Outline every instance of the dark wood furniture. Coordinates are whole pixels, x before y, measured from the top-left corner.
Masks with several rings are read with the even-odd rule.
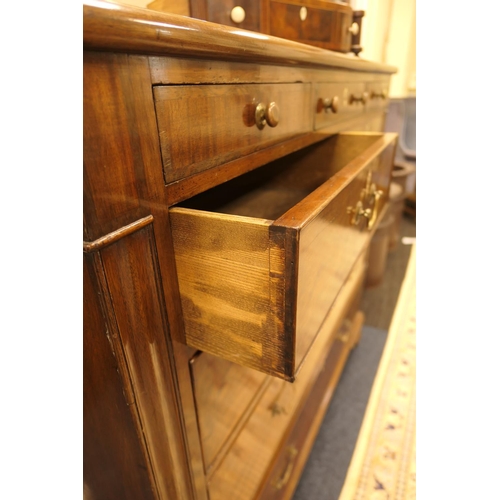
[[[355,39],[357,50],[359,47],[359,30],[361,22],[358,14],[356,20],[359,24],[354,26],[353,9],[346,3],[342,3],[331,0],[155,0],[148,4],[148,8],[162,12],[174,13],[221,24],[271,35],[327,49],[345,53],[350,52]]]
[[[347,356],[359,337],[364,316],[359,310],[369,242],[385,209],[397,135],[382,133],[388,85],[393,68],[277,38],[183,17],[101,2],[84,4],[84,495],[86,499],[209,499],[291,498]]]
[[[361,10],[354,10],[353,13],[353,23],[351,26],[352,39],[351,40],[351,50],[357,57],[362,50],[360,43],[361,39],[362,22],[365,12]]]

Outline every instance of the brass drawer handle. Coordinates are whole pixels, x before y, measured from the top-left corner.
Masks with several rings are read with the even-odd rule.
[[[368,205],[374,205],[372,210],[368,222],[368,229],[372,228],[378,216],[380,201],[384,191],[377,189],[377,185],[372,181],[372,171],[370,170],[367,175],[366,184],[361,193],[361,199]]]
[[[347,213],[352,215],[350,222],[350,224],[356,226],[359,224],[363,217],[365,217],[369,223],[372,216],[372,210],[368,208],[369,209],[364,209],[362,201],[357,201],[355,208],[351,207],[351,206],[347,208]]]
[[[383,192],[384,191],[378,190],[376,190],[374,194],[374,204],[371,216],[369,219],[368,224],[368,229],[372,229],[373,226],[377,219],[378,215],[380,202]]]
[[[272,102],[267,105],[263,103],[258,103],[255,110],[255,120],[256,124],[259,129],[263,129],[267,123],[271,127],[276,127],[279,122],[280,114],[278,105],[274,102]]]
[[[379,99],[385,100],[387,96],[385,92],[383,91],[379,93],[372,91],[370,95],[371,100],[372,99],[376,99],[381,98]]]
[[[317,111],[318,113],[324,110],[326,113],[330,110],[334,113],[338,112],[339,96],[335,96],[331,98],[322,98],[318,99]]]
[[[353,94],[351,94],[349,100],[349,104],[351,105],[355,103],[360,102],[363,104],[366,104],[368,100],[368,94],[367,92],[363,92],[360,97]]]
[[[345,319],[342,324],[336,336],[336,339],[345,344],[347,343],[350,337],[352,327],[352,323],[349,319]]]
[[[282,475],[274,484],[276,490],[280,490],[286,485],[290,478],[292,473],[295,462],[296,457],[298,454],[298,450],[292,445],[288,447],[286,451],[287,455],[288,463],[285,470]]]

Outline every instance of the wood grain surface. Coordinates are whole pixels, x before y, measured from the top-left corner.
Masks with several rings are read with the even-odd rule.
[[[189,16],[191,15],[190,3],[194,3],[193,0],[154,0],[147,4],[147,8],[153,10],[160,12],[166,12],[178,15]]]
[[[311,100],[309,84],[293,84],[263,85],[207,85],[185,86],[156,86],[154,92],[166,184],[208,169],[220,164],[246,155],[292,136],[312,130]],[[273,102],[279,107],[280,116],[278,125],[274,127],[266,126],[261,131],[255,124],[255,110],[258,103],[263,103],[267,106]]]
[[[132,497],[138,499],[150,500],[159,498],[149,457],[141,436],[137,433],[135,398],[131,389],[129,377],[119,351],[120,347],[105,314],[105,308],[100,302],[103,292],[99,284],[95,267],[96,256],[85,256],[83,270],[84,300],[83,347],[83,473],[85,500],[118,500]]]
[[[218,500],[229,498],[244,500],[259,498],[290,498],[311,445],[348,355],[357,332],[354,328],[342,327],[342,322],[351,305],[355,305],[363,281],[364,265],[359,265],[359,273],[354,273],[340,300],[329,313],[330,320],[325,326],[301,372],[293,384],[273,379],[256,408],[227,455],[209,481],[210,498]],[[286,444],[296,446],[297,454],[290,456]],[[281,488],[275,488],[282,478],[286,480]],[[289,474],[285,473],[289,463],[293,467]],[[303,409],[310,416],[300,418]],[[310,391],[319,386],[316,393]]]
[[[260,1],[250,0],[206,0],[208,13],[207,20],[213,22],[236,27],[246,30],[255,31],[260,31]],[[235,23],[231,18],[231,12],[232,8],[237,6],[243,8],[245,13],[245,19],[240,23]]]
[[[318,83],[365,85],[385,83],[395,68],[238,28],[96,0],[83,3],[84,68],[84,172],[85,332],[85,498],[204,500],[234,483],[242,490],[251,483],[249,491],[261,491],[307,395],[323,362],[312,354],[332,338],[350,308],[340,297],[352,297],[356,267],[347,278],[329,313],[324,302],[315,342],[312,335],[301,348],[295,330],[301,319],[298,285],[312,286],[301,275],[301,266],[318,258],[310,250],[323,232],[321,214],[371,161],[373,139],[356,138],[367,143],[363,153],[347,143],[336,149],[332,135],[347,129],[382,128],[385,107],[358,106],[349,117],[312,129],[316,108],[313,86]],[[265,444],[263,463],[256,463],[255,477],[247,477],[247,438],[264,397],[270,393],[262,414],[288,412],[287,422]],[[250,124],[246,96],[253,100],[284,99],[278,126],[239,134],[239,124]],[[171,207],[218,186],[224,195],[212,207]],[[300,366],[300,402],[289,394],[299,387],[266,375],[293,380]],[[164,91],[175,96],[164,111],[160,110],[154,96]],[[297,363],[296,349],[307,351],[313,345],[302,366]],[[287,483],[292,485],[302,459],[299,454]],[[245,196],[247,174],[252,176],[254,195]],[[319,167],[330,152],[337,159],[322,171]],[[199,347],[235,362],[222,360],[206,353],[194,355]],[[338,180],[323,192],[320,188],[333,176]],[[182,295],[178,282],[187,284],[190,296]],[[344,354],[351,344],[336,338]],[[353,162],[357,165],[342,176],[342,168]],[[211,390],[210,381],[221,386],[220,394]],[[333,367],[340,374],[342,355]],[[277,420],[267,417],[268,431]],[[175,0],[181,12],[187,3]],[[245,475],[226,479],[239,470]],[[312,196],[319,188],[324,199]],[[318,363],[307,365],[311,355]],[[227,212],[217,210],[225,203]]]
[[[168,342],[168,327],[160,284],[153,229],[149,226],[135,233],[102,250],[101,254],[111,300],[116,317],[117,327],[126,358],[127,366],[132,381],[143,433],[147,444],[161,497],[183,499],[192,497],[189,467],[184,446],[183,428],[179,416],[176,389],[173,381],[172,350]],[[158,472],[169,471],[168,475]]]
[[[202,444],[208,478],[227,453],[242,427],[245,423],[270,381],[263,373],[241,366],[203,352],[199,352],[192,358],[190,363],[194,394],[196,402],[198,422]]]
[[[83,42],[85,48],[166,56],[170,55],[220,59],[222,54],[224,60],[253,62],[294,66],[342,68],[377,73],[395,73],[398,69],[386,64],[376,63],[362,59],[275,37],[191,18],[123,5],[96,0],[85,2],[83,12]]]
[[[352,10],[350,6],[335,2],[309,2],[278,1],[270,0],[269,5],[269,33],[274,36],[309,44],[327,49],[345,53],[349,52],[351,47],[351,34],[348,30],[352,23]],[[305,6],[306,14],[305,20],[301,18],[300,12]]]

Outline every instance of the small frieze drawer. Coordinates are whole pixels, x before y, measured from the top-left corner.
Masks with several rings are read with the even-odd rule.
[[[315,107],[314,129],[318,129],[338,123],[344,120],[364,113],[369,103],[369,97],[364,83],[354,83],[319,83],[315,85],[314,96],[316,108]]]
[[[285,83],[280,84],[203,85],[159,86],[154,87],[154,95],[164,172],[165,184],[171,183],[249,154],[284,140],[295,135],[312,131],[311,95],[309,83]]]

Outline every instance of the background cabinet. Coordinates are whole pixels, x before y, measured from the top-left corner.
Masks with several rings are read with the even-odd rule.
[[[351,51],[353,15],[353,9],[346,3],[342,3],[329,0],[227,0],[186,0],[182,2],[174,2],[170,0],[156,0],[148,4],[148,8],[162,12],[177,13],[199,19],[283,38],[320,47],[327,49],[346,53]]]

